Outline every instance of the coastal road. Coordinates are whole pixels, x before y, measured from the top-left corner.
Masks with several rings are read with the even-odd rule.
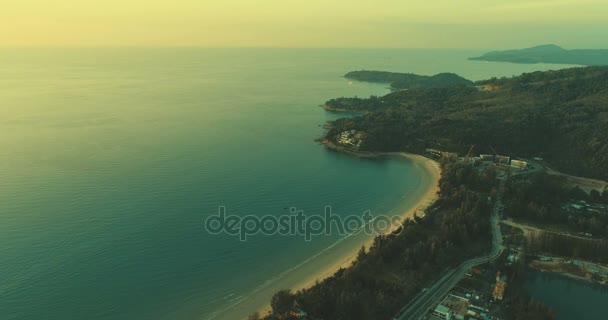
[[[464,262],[459,266],[449,270],[437,281],[428,289],[420,293],[411,301],[393,318],[397,320],[407,320],[420,319],[431,310],[434,306],[438,305],[441,301],[449,292],[465,275],[474,266],[480,264],[496,259],[501,253],[503,249],[502,240],[502,236],[499,225],[499,213],[503,208],[501,197],[507,177],[499,178],[499,189],[497,198],[493,207],[490,219],[492,238],[492,248],[490,252],[487,256],[471,259]]]

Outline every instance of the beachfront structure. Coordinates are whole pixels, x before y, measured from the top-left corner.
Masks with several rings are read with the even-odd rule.
[[[339,135],[337,140],[339,144],[346,146],[348,146],[357,150],[360,148],[362,141],[363,135],[362,133],[358,133],[354,130],[349,130],[351,131],[345,131],[343,132]]]
[[[427,153],[437,157],[442,157],[443,155],[443,151],[440,150],[427,148],[426,151]]]
[[[427,148],[426,151],[427,153],[436,157],[449,157],[453,156],[457,157],[457,154],[455,153],[444,151],[436,149]]]

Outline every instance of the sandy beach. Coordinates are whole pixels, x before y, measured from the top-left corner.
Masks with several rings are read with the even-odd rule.
[[[374,236],[362,232],[343,239],[278,276],[270,282],[263,285],[247,296],[237,301],[231,306],[212,319],[244,319],[247,315],[257,311],[263,316],[270,311],[269,301],[273,294],[279,290],[288,288],[295,291],[313,286],[315,282],[320,281],[332,275],[341,268],[348,268],[352,263],[362,245],[368,249],[373,242]],[[399,158],[405,161],[411,161],[419,171],[419,181],[415,190],[403,196],[402,201],[394,208],[384,214],[390,216],[399,215],[403,219],[412,218],[416,212],[421,213],[437,199],[438,183],[441,172],[439,165],[436,161],[419,155],[403,153],[381,153],[355,152],[347,150],[342,150],[338,147],[326,142],[322,142],[327,148],[359,157],[386,157]]]
[[[388,215],[399,214],[403,220],[412,219],[415,213],[421,213],[435,202],[439,188],[438,184],[441,173],[440,165],[434,160],[415,154],[397,152],[393,153],[381,153],[361,152],[345,151],[350,154],[362,157],[390,157],[403,158],[411,161],[429,175],[430,181],[426,184],[421,181],[416,190],[415,194],[409,195],[411,199],[407,203],[403,203],[398,207],[393,209]],[[290,289],[296,291],[305,288],[311,287],[316,281],[320,281],[332,275],[341,268],[349,267],[354,261],[358,252],[363,244],[367,249],[372,245],[374,237],[369,235],[359,246],[352,247],[350,251],[346,252],[341,256],[337,256],[334,262],[321,269],[316,273],[311,275],[296,286]],[[323,142],[328,148],[344,152],[344,150],[340,150],[334,145],[327,142]],[[396,226],[387,233],[393,232]]]

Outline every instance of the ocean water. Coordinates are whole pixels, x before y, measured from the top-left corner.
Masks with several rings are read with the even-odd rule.
[[[479,55],[481,51],[324,49],[200,49],[188,48],[110,49],[1,49],[0,59],[0,319],[234,319],[235,314],[245,314],[261,300],[267,301],[274,289],[292,286],[303,273],[312,272],[319,266],[304,263],[344,239],[340,235],[319,236],[308,242],[299,236],[253,236],[244,242],[233,236],[206,234],[202,222],[224,205],[234,215],[283,215],[290,206],[318,215],[327,204],[338,214],[382,213],[413,199],[427,177],[411,161],[358,159],[326,150],[315,141],[323,132],[322,124],[339,116],[317,106],[332,97],[380,95],[389,92],[384,84],[351,83],[340,76],[349,71],[361,69],[421,73],[455,72],[474,80],[495,76],[508,76],[528,71],[564,68],[552,65],[522,65],[467,61],[465,57]]]

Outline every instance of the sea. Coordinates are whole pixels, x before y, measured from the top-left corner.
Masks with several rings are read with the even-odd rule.
[[[228,233],[212,234],[205,229],[205,220],[223,210],[232,216],[282,216],[294,209],[320,216],[328,205],[336,215],[384,214],[416,202],[420,187],[429,181],[427,173],[411,161],[392,159],[364,159],[329,151],[315,140],[323,135],[325,122],[354,114],[335,114],[318,107],[330,98],[387,94],[389,85],[355,82],[341,77],[351,70],[380,70],[430,75],[450,71],[473,80],[568,67],[548,64],[525,65],[471,61],[467,57],[481,55],[482,50],[220,48],[1,48],[0,53],[0,319],[130,319],[239,319],[267,303],[275,290],[291,288],[339,256],[363,243],[350,235],[330,233],[306,239],[301,235],[257,234],[243,240]]]

